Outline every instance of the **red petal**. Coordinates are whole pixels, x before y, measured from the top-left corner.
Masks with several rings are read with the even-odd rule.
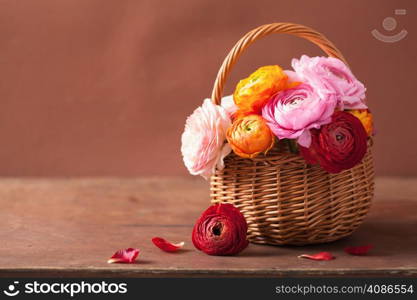
[[[353,246],[347,247],[343,250],[347,253],[353,255],[364,255],[368,253],[373,247],[373,245],[367,245],[363,246]]]
[[[315,254],[312,255],[304,254],[297,257],[301,258],[305,258],[313,260],[325,260],[325,261],[334,259],[335,257],[329,252],[322,252]]]
[[[125,249],[119,250],[108,260],[108,263],[133,263],[136,259],[139,253],[139,249],[129,248]]]
[[[179,242],[181,243],[174,244],[165,240],[165,239],[158,237],[154,237],[152,240],[152,241],[157,247],[166,252],[175,252],[184,246],[185,243],[183,242]]]

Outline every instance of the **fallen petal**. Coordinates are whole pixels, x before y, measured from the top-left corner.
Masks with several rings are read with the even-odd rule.
[[[354,255],[360,256],[361,255],[366,255],[373,247],[373,245],[366,245],[364,246],[350,246],[345,248],[344,251],[349,254]]]
[[[300,258],[305,258],[313,260],[325,260],[323,261],[331,260],[335,258],[330,252],[322,252],[315,254],[311,255],[305,254],[298,256]]]
[[[125,249],[122,249],[117,251],[107,262],[110,263],[133,263],[136,259],[139,253],[139,249],[129,248]]]
[[[153,239],[152,237],[152,241],[157,247],[166,252],[175,252],[184,246],[184,244],[186,243],[182,242],[175,244],[168,241],[162,238],[158,237],[154,237]]]

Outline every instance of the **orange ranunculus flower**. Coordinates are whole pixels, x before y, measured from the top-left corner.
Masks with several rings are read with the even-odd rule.
[[[234,153],[241,157],[248,158],[254,158],[261,152],[265,153],[273,147],[275,138],[264,119],[260,115],[252,114],[250,115],[244,116],[234,120],[233,124],[228,130],[226,135],[229,143]]]
[[[363,125],[369,137],[370,136],[373,134],[373,116],[371,112],[369,110],[365,109],[360,109],[362,110],[353,110],[349,111],[349,112],[359,119]]]
[[[259,114],[262,108],[271,97],[276,93],[281,90],[288,88],[288,77],[282,69],[277,65],[272,65],[270,66],[265,66],[258,69],[248,77],[239,82],[235,90],[233,95],[235,103],[241,111],[251,112]]]

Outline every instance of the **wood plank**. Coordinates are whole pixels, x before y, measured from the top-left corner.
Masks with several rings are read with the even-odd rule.
[[[0,277],[36,276],[55,277],[73,276],[91,277],[218,276],[408,276],[417,276],[417,239],[416,235],[417,221],[417,179],[378,178],[376,195],[371,212],[363,225],[351,237],[329,244],[300,247],[276,247],[251,244],[241,255],[232,257],[216,257],[206,255],[193,247],[190,237],[193,224],[199,215],[209,204],[207,182],[198,178],[185,178],[89,179],[1,179],[0,184]],[[107,264],[106,260],[118,248],[136,247],[142,249],[138,263],[130,265]],[[155,236],[161,236],[174,241],[186,241],[185,251],[174,254],[163,253],[149,241]],[[374,244],[375,248],[370,255],[361,257],[349,256],[343,252],[344,246],[370,244]],[[323,262],[311,261],[297,258],[298,254],[320,252],[329,250],[337,257],[334,261]]]

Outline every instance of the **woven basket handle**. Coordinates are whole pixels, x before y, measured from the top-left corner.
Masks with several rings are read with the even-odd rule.
[[[273,23],[258,27],[249,32],[240,39],[231,50],[225,59],[217,75],[214,85],[211,97],[213,103],[219,105],[221,100],[224,85],[229,74],[232,68],[244,50],[257,40],[267,35],[274,33],[286,33],[307,39],[318,46],[329,56],[337,58],[347,64],[345,59],[339,50],[322,34],[308,27],[302,25],[290,23]]]

